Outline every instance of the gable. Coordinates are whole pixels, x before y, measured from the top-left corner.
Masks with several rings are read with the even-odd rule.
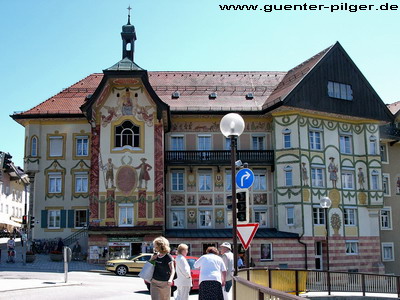
[[[291,92],[284,100],[284,105],[330,113],[390,122],[393,117],[391,113],[363,75],[338,42],[337,42]],[[328,82],[339,84],[344,87],[350,86],[352,93],[352,100],[346,100],[334,97],[328,95]]]

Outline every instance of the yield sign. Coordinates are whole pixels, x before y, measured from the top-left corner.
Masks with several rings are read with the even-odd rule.
[[[250,223],[248,224],[238,224],[237,227],[237,235],[239,238],[245,250],[248,248],[260,224],[256,223]]]

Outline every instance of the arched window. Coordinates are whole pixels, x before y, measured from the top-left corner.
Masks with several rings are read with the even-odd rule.
[[[137,148],[140,147],[140,130],[139,126],[137,126],[130,121],[126,120],[128,121],[124,121],[121,125],[116,127],[115,134],[115,147],[120,147],[129,146]]]
[[[377,139],[373,134],[371,137],[370,135],[369,142],[369,154],[372,155],[377,155]]]
[[[38,138],[35,136],[34,135],[31,139],[31,147],[30,156],[35,157],[39,156],[38,155]]]

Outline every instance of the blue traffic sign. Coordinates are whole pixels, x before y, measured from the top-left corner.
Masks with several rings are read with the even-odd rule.
[[[254,181],[254,174],[252,170],[247,168],[243,168],[245,169],[241,169],[236,175],[236,185],[240,188],[246,189],[251,187],[253,185]]]

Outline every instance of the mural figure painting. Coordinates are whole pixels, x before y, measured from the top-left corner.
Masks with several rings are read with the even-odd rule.
[[[330,179],[332,182],[333,188],[335,188],[338,186],[336,185],[337,179],[337,175],[338,169],[337,165],[335,165],[333,157],[329,157],[330,161],[331,161],[328,167],[328,171],[330,174]]]
[[[358,169],[358,182],[360,186],[360,189],[363,190],[364,190],[364,184],[365,180],[363,171],[361,167],[359,168]]]
[[[150,181],[150,176],[149,171],[153,168],[148,164],[146,163],[147,159],[145,158],[141,158],[142,163],[138,166],[134,168],[136,169],[140,169],[139,178],[139,188],[142,188],[143,180],[145,181],[145,189],[147,189],[148,183],[149,179]]]

